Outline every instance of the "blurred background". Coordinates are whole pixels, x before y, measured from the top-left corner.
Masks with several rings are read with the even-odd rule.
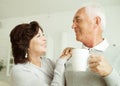
[[[0,86],[9,86],[9,76],[11,68],[13,65],[13,59],[11,53],[11,46],[9,40],[9,34],[12,29],[17,25],[21,23],[28,23],[32,21],[38,21],[41,26],[44,30],[47,38],[47,52],[46,57],[52,59],[52,60],[56,60],[60,55],[62,51],[65,47],[81,47],[81,43],[76,41],[75,38],[74,32],[71,27],[72,25],[72,20],[74,15],[77,10],[82,4],[91,3],[97,3],[104,7],[106,14],[106,19],[107,23],[106,27],[105,32],[103,35],[107,38],[109,42],[113,44],[113,46],[120,48],[120,42],[119,38],[120,30],[120,16],[119,18],[120,12],[120,0],[59,0],[61,1],[55,0],[0,0],[0,46]]]

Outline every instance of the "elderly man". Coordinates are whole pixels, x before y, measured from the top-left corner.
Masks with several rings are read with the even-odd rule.
[[[71,58],[66,64],[66,70],[65,72],[66,86],[120,86],[120,68],[119,66],[120,56],[118,56],[120,51],[118,48],[108,43],[107,39],[102,36],[103,31],[105,27],[105,16],[103,10],[98,6],[88,5],[90,6],[84,6],[79,9],[76,13],[73,19],[73,23],[72,27],[74,30],[76,34],[76,40],[82,42],[83,46],[83,48],[88,49],[92,54],[89,58],[88,64],[89,66],[87,70],[88,71],[83,72],[79,71],[79,72],[72,71],[72,69]],[[65,50],[69,50],[68,48]]]

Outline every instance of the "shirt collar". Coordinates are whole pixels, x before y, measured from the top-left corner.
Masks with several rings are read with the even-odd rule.
[[[109,45],[108,41],[107,41],[105,38],[102,42],[92,48],[90,48],[90,49],[93,49],[101,51],[105,51]],[[84,44],[82,47],[82,48],[87,49],[89,49],[88,46],[87,48]]]

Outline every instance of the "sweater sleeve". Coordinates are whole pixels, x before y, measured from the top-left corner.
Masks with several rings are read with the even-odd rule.
[[[67,60],[62,58],[58,59],[58,61],[56,63],[56,65],[54,71],[54,76],[50,86],[65,86],[65,80],[64,76],[65,64]]]
[[[118,72],[114,69],[113,69],[110,75],[109,75],[105,77],[104,78],[105,82],[106,80],[107,86],[120,86],[120,76]]]

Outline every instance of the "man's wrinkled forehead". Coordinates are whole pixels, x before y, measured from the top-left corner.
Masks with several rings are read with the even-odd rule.
[[[85,7],[81,8],[76,12],[76,13],[73,19],[74,20],[79,19],[81,15],[81,14],[85,12]]]
[[[73,22],[79,19],[80,19],[80,15],[76,14],[75,15],[73,18]]]

